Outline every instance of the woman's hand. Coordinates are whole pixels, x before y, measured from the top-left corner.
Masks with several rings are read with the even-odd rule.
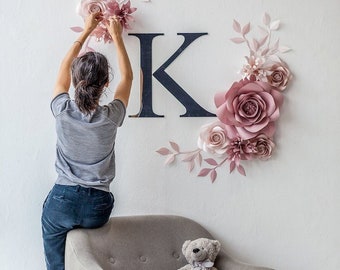
[[[103,19],[103,14],[100,12],[95,12],[97,13],[93,13],[88,16],[85,21],[84,31],[86,31],[90,33],[97,27],[98,23],[102,21]]]
[[[121,37],[123,28],[122,25],[116,16],[114,16],[109,18],[109,23],[106,23],[106,25],[107,29],[111,36],[115,44]]]

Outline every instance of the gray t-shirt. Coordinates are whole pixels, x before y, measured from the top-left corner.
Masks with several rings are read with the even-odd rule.
[[[115,176],[115,141],[117,128],[122,125],[126,111],[124,104],[119,100],[115,100],[104,106],[98,106],[95,112],[88,116],[80,112],[74,101],[70,99],[70,94],[64,93],[55,97],[51,103],[51,109],[56,121],[57,144],[56,145],[56,162],[55,164],[58,177],[55,183],[63,185],[80,185],[86,187],[91,187],[109,192],[109,186]]]

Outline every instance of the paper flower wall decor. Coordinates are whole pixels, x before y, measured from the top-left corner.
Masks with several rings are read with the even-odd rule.
[[[133,18],[132,13],[136,11],[136,8],[132,7],[130,1],[104,0],[81,0],[77,8],[77,12],[84,20],[89,14],[97,12],[102,12],[104,19],[100,22],[95,30],[91,34],[91,36],[94,36],[98,42],[104,41],[104,43],[108,43],[112,42],[112,39],[106,28],[106,23],[108,23],[108,18],[114,15],[118,17],[124,29],[131,29],[130,24],[134,19]],[[85,51],[95,51],[89,45],[90,38],[88,39],[84,47]],[[75,32],[82,32],[83,28],[77,26],[70,29]]]
[[[278,40],[272,43],[272,32],[279,30],[280,20],[272,21],[270,16],[265,12],[262,20],[263,24],[259,29],[261,33],[258,38],[249,38],[251,27],[250,22],[243,26],[237,21],[233,20],[233,29],[238,35],[230,40],[237,44],[245,44],[249,50],[249,56],[245,57],[246,61],[241,70],[242,79],[233,83],[229,89],[225,92],[215,94],[214,99],[216,110],[217,120],[201,127],[197,142],[198,148],[191,151],[181,151],[179,145],[174,142],[170,142],[170,148],[162,147],[156,151],[166,157],[165,165],[173,163],[177,157],[181,157],[181,161],[187,163],[190,173],[197,165],[200,169],[198,176],[210,176],[210,181],[215,182],[217,175],[217,169],[228,163],[229,173],[236,169],[242,175],[247,175],[242,163],[257,159],[266,160],[271,157],[275,148],[274,137],[276,123],[280,115],[280,110],[284,100],[283,93],[292,77],[291,73],[287,65],[278,55],[290,51],[289,47],[281,46]]]

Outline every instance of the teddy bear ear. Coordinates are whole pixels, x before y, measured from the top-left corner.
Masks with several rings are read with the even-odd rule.
[[[184,255],[187,248],[191,242],[191,240],[186,240],[183,245],[182,247],[182,251]]]
[[[219,241],[217,240],[215,240],[214,239],[213,244],[215,247],[216,252],[218,253],[220,250],[221,249],[221,245]]]

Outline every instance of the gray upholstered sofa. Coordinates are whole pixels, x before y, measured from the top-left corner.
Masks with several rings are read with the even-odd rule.
[[[79,229],[69,232],[66,243],[65,260],[66,270],[111,270],[115,269],[124,270],[175,270],[187,264],[181,250],[183,244],[185,240],[192,240],[203,237],[213,239],[215,239],[207,230],[197,223],[184,217],[163,215],[152,215],[148,216],[112,217],[104,227],[97,229]],[[216,259],[215,266],[220,270],[268,270],[271,268],[259,267],[239,262],[225,253],[222,249]]]

